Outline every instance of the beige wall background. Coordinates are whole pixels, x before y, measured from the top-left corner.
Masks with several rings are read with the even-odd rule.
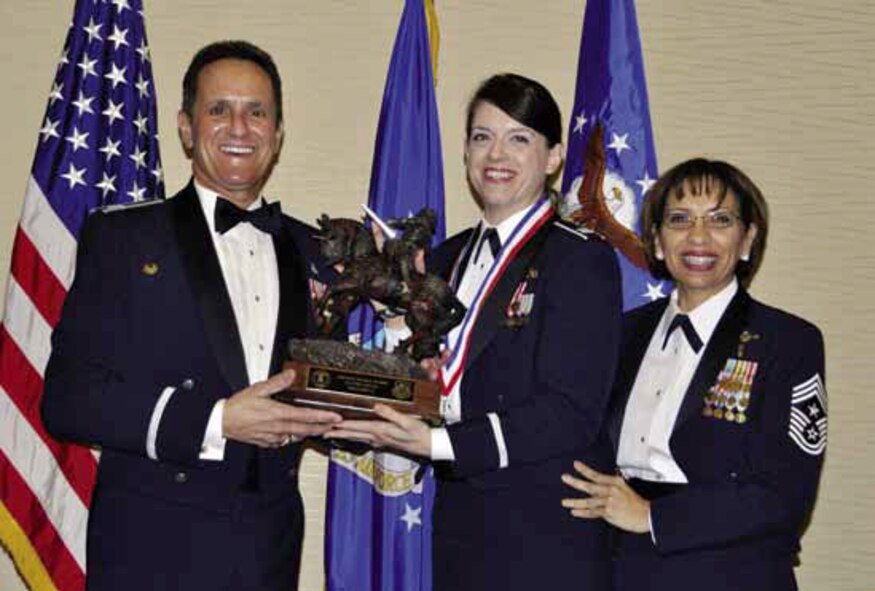
[[[799,577],[803,589],[862,591],[875,590],[875,413],[869,398],[873,380],[871,353],[875,347],[875,241],[871,230],[875,209],[872,193],[875,149],[875,70],[875,4],[870,0],[663,0],[640,0],[638,10],[660,167],[697,154],[728,159],[749,173],[767,194],[773,213],[771,248],[753,291],[759,298],[812,320],[825,332],[830,400],[830,443],[818,504],[803,544]],[[218,38],[249,38],[275,56],[286,84],[287,134],[282,158],[267,191],[283,202],[284,209],[310,222],[322,211],[353,216],[366,198],[375,128],[388,61],[403,0],[248,0],[146,0],[147,25],[158,92],[160,131],[167,187],[171,192],[187,181],[188,171],[174,128],[183,71],[195,49]],[[438,95],[444,149],[449,230],[464,228],[477,213],[465,187],[461,153],[464,103],[478,81],[496,71],[513,70],[539,79],[553,91],[567,117],[572,104],[584,0],[437,0],[442,36]],[[0,273],[5,274],[34,149],[56,63],[72,13],[72,0],[0,0],[0,69],[4,86],[0,101],[0,175],[6,187],[0,195]],[[325,458],[312,451],[306,454],[302,485],[308,512],[301,590],[321,591]],[[7,558],[0,552],[0,589],[24,589]]]

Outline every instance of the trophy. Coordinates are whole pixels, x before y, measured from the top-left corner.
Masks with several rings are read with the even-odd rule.
[[[431,209],[424,209],[414,216],[384,222],[366,208],[385,238],[382,249],[378,248],[372,232],[359,220],[323,216],[318,219],[320,250],[327,263],[339,270],[339,275],[316,301],[317,325],[323,339],[293,339],[289,344],[289,359],[283,366],[296,370],[296,380],[290,388],[275,395],[275,399],[292,404],[333,410],[348,418],[373,418],[373,404],[382,403],[404,413],[416,415],[433,424],[440,423],[440,385],[430,379],[418,361],[439,356],[442,337],[463,320],[466,309],[443,279],[416,268],[417,257],[427,250],[436,227],[436,215]],[[403,316],[412,335],[400,342],[393,353],[363,349],[352,343],[328,339],[346,320],[353,307],[374,302],[383,317]]]

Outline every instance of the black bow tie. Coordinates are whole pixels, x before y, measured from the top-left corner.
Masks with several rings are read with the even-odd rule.
[[[281,210],[279,202],[263,205],[259,208],[254,210],[242,210],[226,199],[219,197],[216,202],[214,218],[216,231],[223,234],[239,223],[247,222],[263,232],[273,235],[278,234],[282,225]]]
[[[488,228],[483,233],[479,241],[474,258],[474,262],[478,261],[484,243],[488,243],[493,259],[496,258],[501,248],[501,242],[496,229],[494,228]]]
[[[692,324],[689,318],[686,314],[676,314],[672,320],[665,337],[662,348],[665,349],[669,338],[676,328],[680,327],[693,351],[697,353],[701,350],[703,343]]]

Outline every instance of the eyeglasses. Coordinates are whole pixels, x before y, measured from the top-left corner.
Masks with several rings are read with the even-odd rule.
[[[678,210],[667,212],[663,219],[663,226],[673,230],[688,230],[694,227],[697,220],[702,219],[705,227],[709,229],[727,229],[733,226],[740,217],[738,214],[727,210],[715,210],[702,215],[691,215],[688,211]]]

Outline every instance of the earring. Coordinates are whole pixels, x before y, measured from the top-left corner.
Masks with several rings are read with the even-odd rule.
[[[744,253],[740,258],[741,261],[745,262],[749,262],[750,258],[750,254],[748,253]]]

